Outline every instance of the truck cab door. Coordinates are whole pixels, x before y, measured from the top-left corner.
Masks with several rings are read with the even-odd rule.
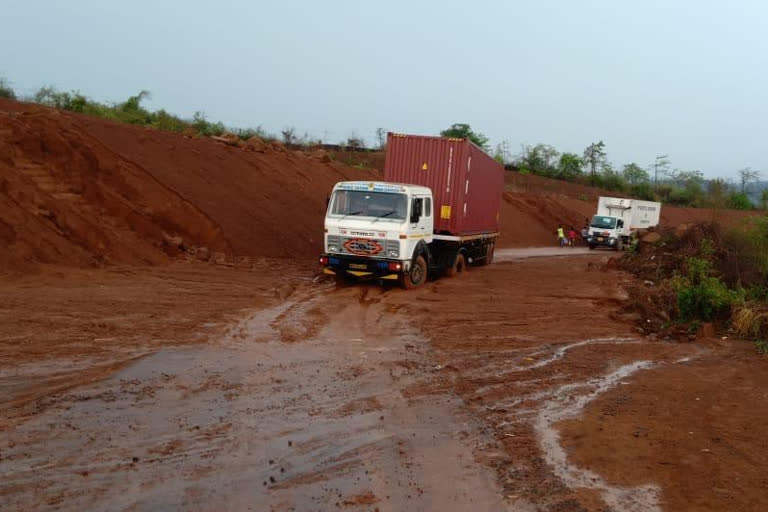
[[[432,202],[431,197],[419,196],[412,198],[410,222],[410,231],[419,238],[428,236],[432,234],[433,224]]]

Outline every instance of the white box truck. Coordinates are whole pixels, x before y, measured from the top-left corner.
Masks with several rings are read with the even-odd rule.
[[[598,203],[597,214],[592,217],[586,242],[591,250],[599,246],[606,246],[618,251],[628,245],[633,232],[640,229],[646,229],[658,225],[660,220],[661,203],[632,199],[609,197],[599,197]]]

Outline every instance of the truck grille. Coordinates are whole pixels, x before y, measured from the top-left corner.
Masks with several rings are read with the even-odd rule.
[[[341,237],[337,235],[327,235],[327,246],[333,246],[338,248],[338,251],[333,251],[343,254],[348,254],[366,257],[371,257],[382,258],[389,257],[390,251],[399,251],[399,241],[382,239],[358,237]]]

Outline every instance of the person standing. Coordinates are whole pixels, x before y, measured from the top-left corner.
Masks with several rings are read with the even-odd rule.
[[[559,225],[557,229],[557,232],[558,242],[561,248],[565,245],[566,241],[563,225]]]

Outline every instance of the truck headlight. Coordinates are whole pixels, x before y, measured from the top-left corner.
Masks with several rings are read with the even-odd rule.
[[[388,257],[394,258],[398,258],[399,256],[399,250],[397,249],[390,249],[387,254],[388,254]]]
[[[339,252],[338,250],[338,246],[333,244],[329,244],[328,247],[327,251],[330,252]]]

